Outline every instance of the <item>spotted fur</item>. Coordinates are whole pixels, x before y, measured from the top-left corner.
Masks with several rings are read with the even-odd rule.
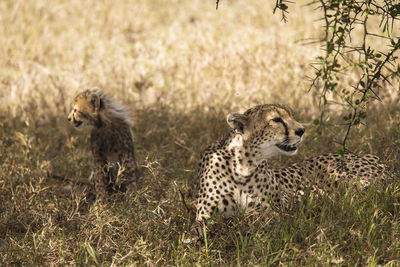
[[[289,108],[279,105],[261,105],[248,110],[243,114],[228,114],[227,121],[232,130],[225,139],[215,143],[205,150],[201,158],[198,175],[200,180],[200,187],[198,192],[196,221],[197,226],[208,219],[215,209],[224,215],[230,215],[234,213],[237,207],[246,207],[251,203],[256,203],[264,206],[275,205],[286,205],[293,200],[304,194],[304,189],[310,187],[314,190],[324,190],[336,187],[341,181],[356,182],[362,187],[369,185],[373,180],[382,176],[384,167],[376,156],[347,154],[343,156],[336,154],[324,154],[284,168],[274,169],[267,163],[266,159],[277,154],[295,155],[297,151],[296,144],[302,141],[304,127],[293,118],[293,113]]]
[[[72,110],[67,119],[78,129],[88,126],[92,126],[91,137],[91,148],[94,159],[94,169],[92,174],[92,178],[94,182],[96,198],[100,201],[104,201],[108,193],[118,190],[124,191],[140,178],[140,174],[135,161],[133,138],[131,130],[131,121],[127,114],[126,110],[123,106],[103,92],[99,90],[86,90],[75,97],[72,104]]]

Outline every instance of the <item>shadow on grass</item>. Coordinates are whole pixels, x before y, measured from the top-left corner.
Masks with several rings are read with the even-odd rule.
[[[109,204],[104,208],[87,205],[84,194],[66,195],[61,190],[65,183],[47,177],[48,172],[64,177],[73,185],[87,183],[92,166],[92,158],[89,147],[89,131],[77,132],[66,123],[66,114],[52,113],[45,119],[35,119],[34,115],[22,114],[17,118],[4,118],[0,134],[1,146],[0,200],[2,204],[0,222],[0,252],[2,262],[20,265],[67,264],[94,264],[98,263],[135,264],[155,263],[160,264],[226,264],[304,264],[337,263],[364,264],[368,262],[386,263],[396,258],[399,244],[398,205],[400,201],[398,181],[359,194],[343,192],[308,202],[301,203],[292,210],[279,213],[266,210],[242,215],[229,220],[217,219],[213,223],[216,230],[207,247],[187,246],[182,245],[182,235],[188,231],[194,219],[194,205],[197,182],[196,172],[199,156],[208,145],[225,135],[228,129],[224,120],[229,108],[204,108],[198,107],[185,111],[177,111],[168,106],[154,105],[134,110],[134,133],[137,161],[144,176],[144,182],[135,194],[112,196]],[[374,151],[396,167],[400,157],[397,147],[393,145],[400,136],[398,107],[394,105],[374,113],[368,119],[369,127],[359,130],[353,138],[355,147],[367,152]],[[324,135],[313,138],[316,130],[312,125],[308,130],[305,144],[300,148],[301,154],[292,161],[334,148],[326,145],[327,140],[334,138],[334,133],[326,130]]]

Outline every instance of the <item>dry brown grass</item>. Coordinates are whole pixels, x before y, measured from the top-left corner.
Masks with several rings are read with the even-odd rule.
[[[272,3],[259,0],[220,1],[219,11],[215,11],[214,1],[111,0],[93,1],[4,0],[0,2],[0,162],[0,263],[5,266],[56,265],[223,265],[279,264],[284,265],[343,263],[354,264],[397,263],[400,256],[399,181],[395,181],[361,195],[349,192],[314,202],[301,204],[299,209],[282,215],[261,213],[245,215],[244,219],[234,219],[228,229],[223,220],[216,220],[216,233],[206,246],[183,245],[181,240],[193,221],[193,213],[186,210],[181,198],[182,191],[190,208],[195,194],[197,160],[203,148],[226,133],[225,113],[242,111],[258,103],[281,103],[291,106],[307,127],[307,136],[298,157],[273,160],[276,165],[324,152],[337,151],[342,129],[339,124],[341,108],[334,106],[327,127],[319,129],[311,123],[319,116],[318,91],[308,92],[309,83],[305,76],[312,75],[309,62],[321,52],[318,45],[301,45],[298,40],[320,36],[319,14],[309,7],[292,5],[288,23],[283,23],[278,15],[272,15]],[[130,107],[135,122],[134,131],[138,162],[145,176],[145,182],[136,195],[115,196],[106,208],[100,209],[88,204],[80,183],[87,183],[92,159],[88,146],[88,132],[77,133],[66,122],[69,102],[78,91],[96,85]],[[399,114],[398,93],[395,88],[388,86],[381,92],[382,100],[371,105],[366,127],[357,127],[353,133],[350,146],[354,151],[378,154],[391,166],[399,168]],[[66,183],[72,184],[75,195],[71,197],[62,192]],[[49,172],[72,182],[61,181],[48,177]]]

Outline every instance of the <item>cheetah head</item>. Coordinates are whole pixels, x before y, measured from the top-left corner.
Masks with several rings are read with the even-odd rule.
[[[301,142],[305,129],[301,124],[294,119],[292,110],[282,105],[271,104],[267,104],[254,107],[241,114],[234,113],[227,116],[227,122],[234,131],[236,135],[236,143],[243,146],[261,160],[279,154],[294,155],[298,152],[296,145]]]
[[[99,112],[102,107],[102,102],[99,94],[97,90],[86,90],[75,97],[71,106],[72,110],[68,116],[68,119],[73,126],[77,129],[81,129],[87,126],[95,126],[98,122],[98,116]]]

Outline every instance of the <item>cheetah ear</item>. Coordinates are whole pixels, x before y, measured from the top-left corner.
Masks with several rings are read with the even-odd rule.
[[[98,111],[100,109],[101,101],[100,96],[98,94],[94,93],[95,94],[92,94],[90,100],[93,107],[95,111]]]
[[[227,122],[230,127],[238,133],[242,133],[244,132],[244,128],[247,124],[247,118],[245,115],[236,113],[232,113],[227,115]]]

